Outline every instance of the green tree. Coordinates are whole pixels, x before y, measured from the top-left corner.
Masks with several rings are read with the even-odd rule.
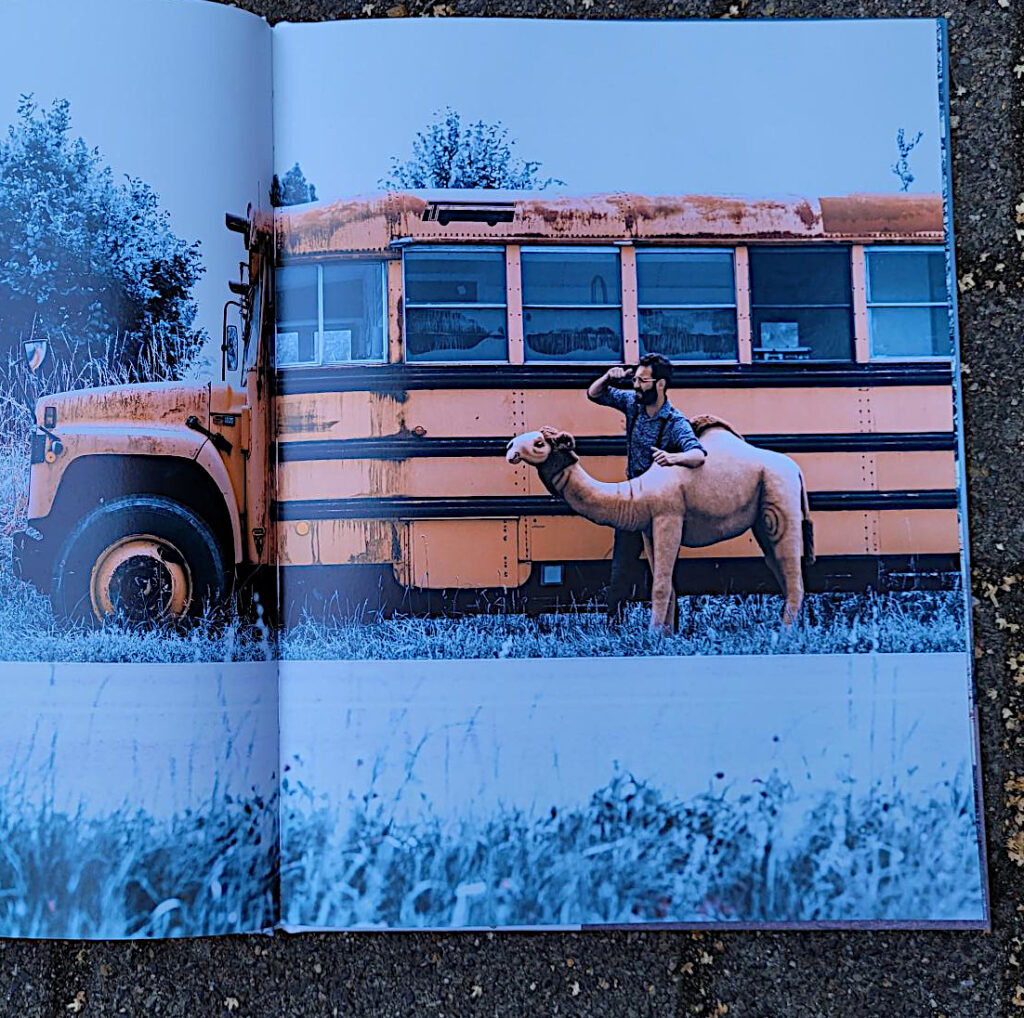
[[[414,138],[411,158],[404,161],[392,156],[390,175],[379,180],[379,186],[390,189],[455,188],[540,189],[565,183],[557,178],[539,176],[540,162],[520,159],[513,151],[515,143],[501,122],[489,123],[482,121],[463,125],[459,113],[447,106],[444,111],[436,113],[433,121]]]
[[[270,196],[271,205],[275,207],[286,206],[317,201],[315,186],[307,181],[297,161],[290,170],[286,172],[282,178],[275,174],[272,181]]]
[[[47,339],[53,354],[44,370],[61,369],[64,378],[92,381],[110,374],[129,381],[180,375],[207,337],[204,331],[195,327],[196,306],[191,290],[203,272],[198,242],[190,244],[174,235],[157,194],[143,180],[128,176],[119,184],[97,150],[71,135],[70,103],[56,99],[48,109],[39,109],[30,94],[19,99],[17,119],[0,143],[0,356],[18,358],[22,341]]]

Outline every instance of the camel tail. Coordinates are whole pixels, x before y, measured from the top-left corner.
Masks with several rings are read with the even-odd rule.
[[[801,486],[802,527],[803,543],[803,565],[808,566],[813,565],[815,561],[813,521],[810,516],[809,501],[802,473],[800,480]]]

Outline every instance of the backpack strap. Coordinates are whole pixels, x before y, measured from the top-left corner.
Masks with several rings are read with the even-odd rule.
[[[662,441],[668,422],[668,418],[664,417],[659,426],[655,447],[662,448]]]
[[[631,448],[633,431],[639,414],[638,400],[634,399],[632,413],[627,418],[627,459]]]

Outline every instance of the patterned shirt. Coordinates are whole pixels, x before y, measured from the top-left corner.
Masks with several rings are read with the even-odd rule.
[[[651,417],[632,391],[607,387],[604,392],[592,400],[600,405],[612,407],[622,412],[626,417],[628,452],[627,476],[634,479],[652,466],[652,449],[656,447],[667,452],[678,453],[698,449],[706,452],[685,416],[673,407],[667,398],[657,413]]]

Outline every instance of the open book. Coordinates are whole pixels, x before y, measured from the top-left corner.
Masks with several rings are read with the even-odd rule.
[[[0,935],[56,937],[154,937],[302,928],[883,925],[985,928],[988,918],[974,712],[943,23],[925,20],[820,22],[587,22],[421,19],[274,26],[231,8],[182,0],[16,1],[3,11],[8,48],[0,75],[0,320],[4,486],[0,602],[5,710],[0,721]]]

